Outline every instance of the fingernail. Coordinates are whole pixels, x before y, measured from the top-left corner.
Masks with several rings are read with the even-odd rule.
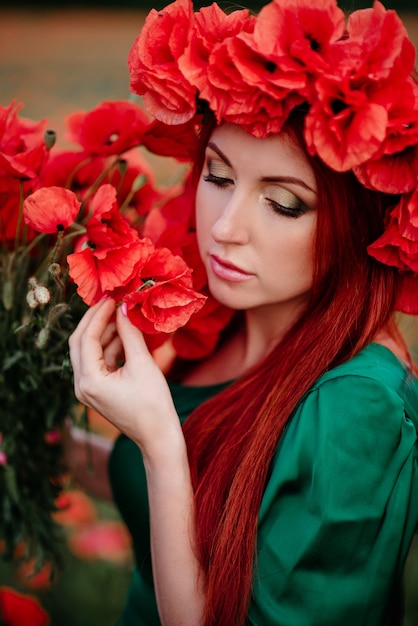
[[[127,304],[126,302],[122,302],[121,306],[121,310],[124,315],[127,316],[128,311],[127,308]]]

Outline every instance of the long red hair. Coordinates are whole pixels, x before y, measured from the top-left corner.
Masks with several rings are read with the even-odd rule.
[[[395,271],[370,257],[365,248],[383,232],[385,211],[396,199],[372,192],[359,185],[351,173],[339,174],[330,170],[316,158],[307,156],[316,175],[318,190],[317,229],[315,239],[314,279],[311,297],[306,309],[280,342],[257,366],[221,393],[195,410],[186,420],[184,427],[195,493],[198,555],[207,578],[205,626],[242,626],[247,616],[255,564],[258,513],[271,461],[284,428],[303,395],[323,373],[353,356],[371,341],[379,329],[388,325],[396,332],[391,322],[397,287]],[[303,147],[303,116],[295,114],[285,130]]]

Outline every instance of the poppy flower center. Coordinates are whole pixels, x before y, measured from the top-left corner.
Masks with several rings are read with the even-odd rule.
[[[151,288],[151,287],[155,286],[156,282],[153,278],[149,277],[151,278],[143,278],[141,279],[143,284],[139,287],[137,291],[141,291],[145,289]]]
[[[310,44],[311,49],[315,52],[319,52],[321,50],[321,46],[319,42],[313,37],[311,35],[307,34],[307,38]]]
[[[109,138],[106,142],[105,141],[106,145],[111,145],[116,142],[119,138],[119,133],[117,132],[113,132],[109,137]]]
[[[273,74],[275,71],[277,67],[276,63],[275,63],[272,61],[266,61],[265,66],[265,70],[266,68],[267,72]]]
[[[337,115],[343,111],[347,108],[347,104],[342,100],[337,98],[330,103],[330,106],[335,116],[336,115]]]

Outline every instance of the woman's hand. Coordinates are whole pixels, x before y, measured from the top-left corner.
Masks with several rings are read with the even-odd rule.
[[[116,322],[112,321],[116,308],[114,300],[105,298],[89,309],[70,338],[69,342],[71,359],[74,372],[75,393],[78,400],[97,411],[138,444],[146,457],[171,437],[179,436],[181,429],[168,386],[160,369],[154,361],[147,348],[141,332],[133,326],[120,306],[116,311]],[[123,354],[124,364],[118,368],[118,361]]]

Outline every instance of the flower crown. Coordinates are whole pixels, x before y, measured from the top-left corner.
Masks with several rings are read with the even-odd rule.
[[[147,111],[165,125],[192,128],[201,123],[205,107],[212,111],[218,123],[223,121],[237,124],[257,138],[280,132],[292,110],[303,105],[306,111],[304,134],[308,153],[319,156],[331,169],[339,172],[352,171],[362,185],[368,188],[397,196],[384,235],[367,249],[377,260],[400,269],[403,284],[397,308],[408,313],[418,313],[418,85],[414,75],[415,49],[399,16],[376,0],[372,8],[354,11],[347,20],[335,0],[274,0],[263,7],[256,17],[247,10],[237,10],[228,15],[215,3],[194,13],[191,0],[176,0],[161,11],[151,10],[140,33],[130,51],[128,61],[132,92],[142,96]]]

